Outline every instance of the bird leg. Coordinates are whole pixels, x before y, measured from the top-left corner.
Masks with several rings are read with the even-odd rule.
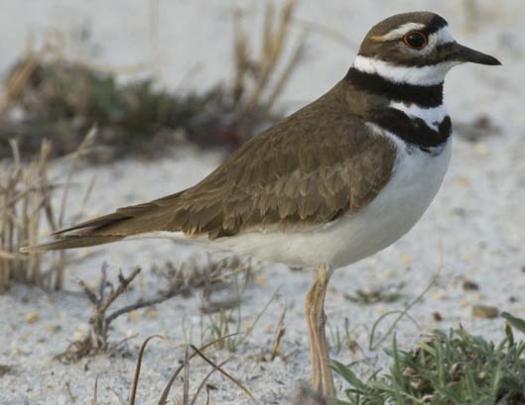
[[[314,390],[327,398],[335,398],[335,391],[328,350],[328,345],[325,332],[326,316],[324,309],[325,298],[328,285],[332,271],[327,265],[321,265],[316,270],[316,275],[315,280],[308,293],[305,300],[305,311],[307,320],[312,366],[312,386]]]

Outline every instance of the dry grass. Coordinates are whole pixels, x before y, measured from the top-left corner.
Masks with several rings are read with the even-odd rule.
[[[38,285],[43,285],[42,269],[40,257],[36,256],[25,257],[18,253],[19,247],[26,243],[35,243],[38,236],[42,218],[45,218],[52,228],[55,224],[55,217],[51,205],[50,194],[51,190],[48,178],[48,162],[50,147],[49,143],[42,144],[39,157],[26,166],[21,163],[17,144],[13,141],[11,145],[13,152],[13,164],[4,164],[0,174],[0,271],[0,289],[6,289],[12,280],[20,281]],[[60,279],[55,282],[60,284]]]
[[[243,14],[238,9],[234,14],[234,76],[233,95],[234,103],[240,117],[244,117],[248,120],[253,119],[254,114],[270,117],[276,101],[282,93],[287,83],[299,64],[303,55],[305,47],[305,30],[295,45],[290,45],[290,32],[297,3],[297,0],[286,0],[277,11],[274,3],[270,1],[266,2],[264,16],[261,29],[261,44],[255,44],[244,27]],[[291,46],[290,56],[286,59],[286,52]],[[258,53],[255,48],[259,48]]]
[[[235,257],[211,263],[205,267],[200,267],[190,261],[177,266],[169,262],[162,267],[154,266],[151,271],[159,277],[162,287],[148,297],[141,297],[134,301],[114,310],[114,304],[129,288],[140,272],[140,268],[134,269],[129,276],[119,275],[116,284],[107,279],[107,265],[102,265],[101,276],[97,288],[92,288],[82,281],[78,283],[92,306],[92,313],[89,319],[90,330],[86,335],[70,344],[64,353],[59,354],[56,358],[65,363],[77,361],[85,357],[114,352],[120,348],[122,342],[110,342],[109,337],[111,323],[121,316],[140,309],[157,305],[176,296],[188,297],[198,290],[202,290],[203,300],[209,303],[212,292],[235,285],[235,290],[239,291],[237,276],[241,276],[243,288],[247,286],[251,279],[253,270],[247,262],[243,262]],[[228,339],[222,339],[228,332],[219,326],[220,333],[209,333],[216,339],[229,343]],[[219,313],[225,313],[220,301],[216,303]],[[217,329],[217,325],[212,323],[212,331]],[[237,304],[241,303],[239,297]]]
[[[62,227],[65,215],[72,175],[76,167],[76,163],[90,148],[94,140],[95,132],[93,129],[78,150],[64,159],[71,161],[71,169],[63,187],[52,184],[49,177],[49,161],[52,145],[46,141],[42,143],[38,156],[29,162],[22,162],[17,141],[11,140],[12,160],[0,162],[1,167],[0,174],[0,290],[6,290],[13,281],[26,283],[46,289],[62,289],[64,282],[66,260],[64,252],[54,253],[51,261],[44,263],[40,255],[20,255],[19,250],[22,246],[35,244],[46,231],[54,231]],[[62,198],[59,204],[53,203],[52,193],[62,190]]]
[[[277,357],[281,355],[281,341],[285,334],[286,330],[285,323],[284,324],[287,308],[286,304],[284,307],[275,329],[271,352],[270,361],[273,361]]]
[[[225,365],[232,359],[234,355],[219,355],[217,351],[225,350],[231,353],[249,338],[259,320],[276,297],[275,293],[255,319],[243,328],[240,317],[236,322],[235,332],[231,332],[226,325],[231,321],[225,316],[226,310],[220,306],[221,301],[211,301],[212,293],[224,290],[229,295],[234,287],[236,295],[244,290],[253,276],[253,269],[250,261],[242,261],[234,256],[203,266],[191,261],[178,267],[170,263],[152,268],[153,273],[159,277],[164,286],[151,298],[143,298],[115,310],[111,309],[115,301],[128,290],[141,270],[136,269],[127,277],[120,275],[116,286],[107,280],[104,267],[101,280],[96,290],[81,282],[82,287],[93,306],[93,312],[90,318],[90,332],[85,338],[72,343],[66,352],[58,356],[59,360],[69,362],[78,360],[83,357],[106,352],[114,352],[121,343],[113,343],[108,340],[109,325],[119,316],[134,310],[159,303],[176,295],[188,296],[200,290],[205,306],[212,302],[219,308],[217,313],[203,313],[201,319],[209,321],[205,331],[201,331],[201,347],[189,343],[183,345],[184,357],[173,372],[159,395],[158,404],[168,404],[170,396],[172,402],[183,405],[192,405],[197,403],[212,403],[213,392],[218,388],[209,380],[215,373],[219,373],[225,380],[235,385],[249,398],[255,402],[253,395],[243,384],[240,379],[232,375],[225,369]],[[128,403],[132,405],[137,403],[137,393],[145,350],[150,341],[156,338],[168,341],[164,336],[154,335],[145,339],[139,351]],[[200,380],[192,377],[193,363],[199,359],[211,368]],[[92,403],[96,405],[99,386],[98,378],[95,382]],[[284,315],[277,328],[284,330]],[[278,347],[283,333],[279,333],[275,346]],[[180,383],[180,388],[175,392],[171,389]],[[240,312],[240,297],[237,306]],[[217,324],[222,321],[222,326]]]
[[[174,371],[162,392],[158,402],[159,405],[167,404],[171,389],[179,376],[184,372],[182,376],[183,381],[180,399],[173,400],[173,403],[184,405],[194,405],[201,394],[206,393],[206,404],[210,404],[210,393],[217,388],[208,382],[210,378],[215,372],[219,372],[224,378],[238,387],[249,398],[254,402],[257,402],[251,392],[242,384],[240,380],[226,371],[223,367],[231,360],[231,356],[217,364],[210,356],[206,354],[207,349],[220,343],[218,341],[214,341],[198,348],[194,345],[190,344],[185,346],[185,353],[184,360],[180,366]],[[163,336],[155,335],[147,338],[141,346],[134,373],[133,383],[131,389],[129,404],[132,405],[136,404],[137,393],[145,348],[152,339],[156,338],[165,339]],[[212,368],[201,381],[196,381],[191,376],[191,360],[198,356]],[[194,384],[197,384],[195,389]]]

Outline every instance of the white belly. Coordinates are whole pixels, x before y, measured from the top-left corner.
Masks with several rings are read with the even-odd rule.
[[[441,184],[449,164],[451,147],[449,140],[440,153],[433,155],[422,151],[416,147],[406,148],[404,143],[394,136],[383,132],[383,136],[388,136],[397,144],[398,156],[395,163],[393,176],[377,197],[365,208],[352,216],[345,216],[325,225],[317,225],[297,231],[252,232],[232,237],[220,238],[211,242],[209,246],[233,251],[239,254],[249,254],[263,260],[286,263],[290,265],[312,266],[324,263],[339,267],[353,263],[385,248],[409,231],[420,218],[432,201]]]

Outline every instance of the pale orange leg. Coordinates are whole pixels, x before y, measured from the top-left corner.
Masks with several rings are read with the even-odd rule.
[[[330,366],[328,347],[325,331],[326,319],[324,308],[326,293],[332,271],[327,265],[321,265],[316,270],[316,278],[305,299],[305,309],[307,321],[312,365],[312,388],[317,392],[327,398],[335,398],[335,390],[332,373]]]

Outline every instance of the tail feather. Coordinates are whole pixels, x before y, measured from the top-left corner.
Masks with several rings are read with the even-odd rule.
[[[151,202],[120,208],[112,213],[95,218],[52,233],[50,240],[30,246],[20,248],[20,253],[31,253],[67,249],[80,248],[116,242],[125,238],[153,232],[170,231],[178,231],[179,227],[169,223],[175,210],[174,206],[166,206],[167,201],[175,202],[182,192],[180,192]]]
[[[54,250],[58,250],[78,248],[93,246],[115,242],[123,239],[125,237],[119,236],[100,236],[78,235],[69,235],[65,236],[57,237],[48,241],[45,241],[36,245],[28,246],[20,248],[20,252],[25,254],[38,253]]]
[[[104,244],[118,241],[128,237],[151,232],[166,230],[166,223],[165,212],[154,202],[120,208],[112,213],[95,218],[52,233],[50,240],[31,246],[21,247],[20,253],[34,253],[52,250],[56,250],[80,248]]]
[[[59,237],[62,235],[68,234],[74,231],[82,231],[86,232],[99,230],[102,228],[107,228],[121,222],[133,218],[128,215],[123,215],[117,211],[113,213],[102,216],[86,221],[80,223],[67,228],[61,229],[52,233],[53,236]]]

